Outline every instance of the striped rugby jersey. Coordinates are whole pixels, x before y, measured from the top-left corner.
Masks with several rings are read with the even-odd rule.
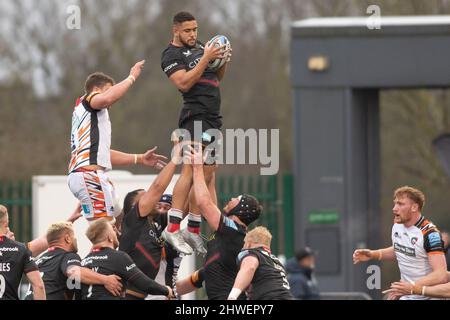
[[[401,275],[401,279],[409,282],[416,281],[432,272],[432,268],[429,262],[429,255],[436,254],[444,254],[443,242],[439,231],[434,224],[422,216],[416,224],[408,228],[401,224],[394,224],[392,230],[392,240],[395,253],[398,263]],[[428,299],[422,296],[405,296],[406,299]]]
[[[110,149],[111,143],[111,124],[108,111],[109,107],[99,110],[93,109],[90,105],[90,100],[100,92],[92,92],[89,96],[78,99],[74,109],[72,119],[71,142],[71,159],[69,165],[68,172],[71,173],[82,167],[90,165],[99,165],[107,170],[111,169]]]

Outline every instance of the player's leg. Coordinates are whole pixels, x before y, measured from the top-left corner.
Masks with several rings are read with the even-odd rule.
[[[181,174],[173,189],[172,208],[168,212],[168,227],[163,231],[162,236],[178,251],[185,254],[192,254],[192,250],[181,235],[180,229],[180,225],[184,215],[184,209],[186,200],[187,200],[192,183],[192,168],[190,165],[184,164],[182,168]]]
[[[204,255],[206,254],[206,250],[204,246],[204,242],[200,234],[201,218],[201,212],[199,208],[195,199],[195,195],[194,188],[191,188],[190,197],[189,207],[188,224],[188,228],[183,229],[182,233],[184,238],[189,245],[200,254]],[[215,166],[204,166],[205,181],[210,189],[214,174]]]

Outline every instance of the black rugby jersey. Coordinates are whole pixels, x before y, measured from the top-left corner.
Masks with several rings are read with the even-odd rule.
[[[114,297],[103,285],[82,285],[82,299],[91,300],[114,300],[123,299],[125,295],[126,283],[130,283],[139,290],[147,294],[160,295],[168,295],[168,291],[167,287],[161,285],[144,275],[142,272],[125,252],[119,251],[109,248],[94,248],[82,261],[82,266],[104,275],[115,275],[120,276],[124,287],[121,297]]]
[[[0,300],[19,300],[18,292],[22,275],[33,271],[37,271],[38,269],[32,257],[31,251],[23,244],[10,239],[5,236],[0,236]]]
[[[81,266],[81,258],[76,252],[68,252],[61,248],[52,247],[35,261],[37,265],[45,286],[47,300],[71,300],[76,292],[81,289],[81,284],[75,279],[68,281],[67,272],[68,268],[72,266]],[[31,294],[30,290],[27,294]]]
[[[219,80],[215,71],[211,71],[206,68],[199,81],[187,92],[182,93],[184,104],[180,117],[179,124],[181,128],[183,122],[190,118],[209,120],[217,123],[217,128],[220,128],[222,124],[221,120],[220,109],[221,99],[219,85]],[[169,77],[175,72],[181,70],[191,71],[197,65],[204,53],[204,46],[199,42],[192,48],[174,46],[172,43],[163,51],[161,59],[161,67],[166,75]]]
[[[207,244],[207,251],[204,269],[205,288],[209,299],[214,300],[226,300],[235,280],[238,270],[236,263],[237,257],[243,246],[246,233],[246,228],[224,215],[222,215],[217,231],[212,234]],[[240,298],[244,298],[243,294]]]
[[[237,259],[237,263],[239,267],[245,257],[252,256],[256,257],[259,261],[259,265],[255,272],[251,283],[247,291],[249,300],[291,300],[293,299],[287,279],[284,267],[277,257],[272,254],[267,248],[261,247],[257,248],[242,250]]]
[[[163,242],[161,239],[161,226],[154,221],[149,221],[147,217],[141,218],[139,211],[139,206],[137,203],[124,218],[122,225],[122,234],[120,240],[119,250],[126,252],[132,259],[140,270],[147,276],[152,279],[155,279],[159,270],[163,246]],[[136,291],[139,291],[131,285],[128,285],[129,289]]]

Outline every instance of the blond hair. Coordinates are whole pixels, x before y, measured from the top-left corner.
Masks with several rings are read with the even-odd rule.
[[[72,233],[74,232],[73,228],[72,223],[68,222],[60,222],[52,224],[51,224],[46,233],[47,242],[50,243],[60,240],[61,238],[62,237],[68,233]]]
[[[106,233],[108,229],[108,225],[110,225],[110,223],[106,218],[102,218],[92,222],[86,232],[86,237],[90,240],[92,244],[96,244],[105,240]]]
[[[2,205],[0,205],[0,222],[1,224],[5,222],[8,216],[8,212],[6,207]]]
[[[425,204],[425,195],[419,190],[415,188],[408,186],[404,186],[395,190],[394,195],[394,199],[400,196],[404,196],[405,195],[411,200],[418,205],[420,212]]]
[[[262,226],[259,226],[249,231],[245,237],[245,242],[249,242],[253,243],[260,244],[270,247],[272,236],[270,232],[267,228]]]

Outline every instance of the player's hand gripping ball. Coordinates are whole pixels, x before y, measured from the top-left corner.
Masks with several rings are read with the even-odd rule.
[[[211,39],[210,42],[213,43],[215,42],[215,46],[218,47],[225,46],[224,50],[226,54],[225,54],[223,58],[218,58],[209,62],[208,66],[208,69],[212,71],[216,71],[219,69],[227,62],[229,55],[231,51],[231,44],[227,37],[226,37],[222,35],[217,35]]]

